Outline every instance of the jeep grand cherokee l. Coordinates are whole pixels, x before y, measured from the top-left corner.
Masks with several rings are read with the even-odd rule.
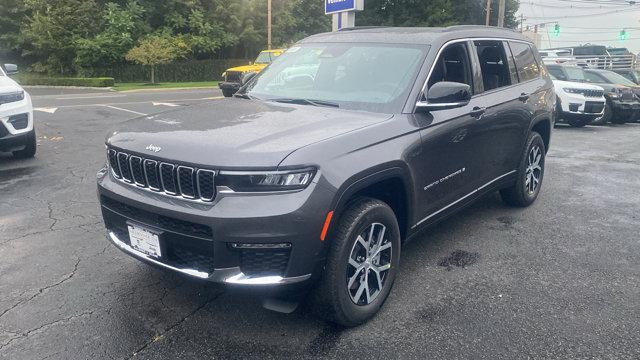
[[[551,81],[533,45],[517,32],[483,27],[455,27],[447,28],[388,28],[360,29],[315,35],[300,41],[244,86],[234,97],[130,121],[107,136],[107,166],[98,173],[98,191],[109,239],[121,250],[145,262],[197,278],[245,288],[270,290],[271,298],[290,289],[311,291],[309,298],[317,312],[331,321],[352,327],[372,317],[384,303],[398,274],[402,243],[421,229],[451,214],[486,193],[499,190],[507,204],[524,207],[534,202],[541,188],[556,99]]]
[[[0,152],[11,152],[15,158],[30,158],[35,155],[37,146],[33,118],[33,109],[30,96],[21,86],[8,76],[17,73],[17,66],[12,64],[5,64],[4,67],[0,66]]]

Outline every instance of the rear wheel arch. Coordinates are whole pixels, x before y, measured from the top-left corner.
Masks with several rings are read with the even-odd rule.
[[[551,119],[544,117],[537,119],[533,121],[530,127],[530,132],[536,132],[541,135],[545,146],[545,149],[548,153],[549,147],[551,134],[552,124]]]

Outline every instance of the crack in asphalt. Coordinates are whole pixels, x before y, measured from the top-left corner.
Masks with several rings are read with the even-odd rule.
[[[5,343],[0,345],[0,350],[9,345],[14,341],[23,338],[27,338],[31,334],[54,325],[72,320],[76,318],[83,317],[83,316],[92,315],[95,311],[89,311],[74,315],[64,318],[55,320],[51,322],[43,324],[35,328],[23,332],[18,336],[11,338]]]
[[[189,318],[194,315],[205,307],[212,302],[218,298],[223,294],[222,292],[218,294],[207,300],[202,304],[194,309],[194,310],[188,313],[178,321],[166,328],[159,334],[155,335],[152,339],[144,344],[133,353],[128,359],[132,359],[149,347],[149,346],[163,338],[169,332],[183,323]]]
[[[48,216],[49,220],[51,220],[54,222],[50,225],[49,229],[50,231],[54,229],[53,228],[57,223],[60,220],[58,219],[53,217],[53,207],[52,202],[48,201],[47,204],[48,210]]]
[[[38,290],[37,292],[27,299],[22,300],[0,313],[0,318],[2,318],[5,314],[19,306],[28,302],[32,300],[47,290],[51,289],[60,285],[74,277],[78,269],[79,264],[82,259],[78,258],[74,266],[74,269],[69,273],[61,280],[53,284],[44,287]]]

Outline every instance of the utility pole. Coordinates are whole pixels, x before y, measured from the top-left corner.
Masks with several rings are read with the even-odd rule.
[[[506,4],[506,0],[500,0],[499,3],[498,22],[497,26],[500,27],[504,27],[505,13]]]
[[[490,26],[491,14],[491,0],[486,0],[486,19],[485,24],[486,26]]]
[[[524,16],[522,13],[520,16],[520,32],[523,33],[524,31]]]
[[[267,18],[268,18],[267,22],[268,22],[267,26],[268,30],[267,38],[268,44],[268,49],[271,50],[272,48],[272,0],[268,0]]]

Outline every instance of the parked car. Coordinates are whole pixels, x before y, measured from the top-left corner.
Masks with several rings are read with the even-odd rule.
[[[569,50],[540,50],[539,53],[543,60],[544,64],[555,64],[574,65],[574,66],[579,64],[575,57],[574,58]]]
[[[36,152],[36,138],[33,119],[33,109],[30,96],[21,86],[8,76],[17,74],[18,69],[16,65],[12,64],[5,64],[4,67],[0,66],[0,151],[5,152],[11,152],[15,158],[29,158],[34,156]]]
[[[603,116],[606,100],[604,96],[604,89],[598,86],[584,83],[559,80],[552,75],[555,91],[557,97],[556,114],[557,112],[556,121],[567,121],[572,127],[582,127],[590,123],[595,119]]]
[[[355,326],[374,316],[388,297],[399,270],[403,243],[425,227],[449,216],[489,192],[499,191],[507,205],[526,207],[534,202],[540,192],[554,115],[555,99],[553,84],[533,44],[518,32],[488,27],[462,26],[446,28],[366,28],[315,35],[300,41],[226,101],[213,101],[124,123],[106,137],[107,165],[98,174],[97,187],[108,238],[121,250],[142,261],[192,277],[244,288],[268,291],[265,307],[290,312],[296,307],[286,292],[312,291],[308,298],[322,317],[345,326]],[[294,72],[318,63],[317,72],[283,83],[281,75]]]
[[[610,121],[619,124],[635,120],[640,112],[640,86],[621,75],[609,70],[588,69],[584,71],[589,82],[597,84],[600,86],[606,85],[621,86],[623,91],[620,94],[620,99],[626,108],[625,110],[620,112],[617,116],[612,117]]]
[[[270,50],[265,50],[261,51],[254,62],[248,65],[240,66],[227,69],[222,75],[223,81],[219,82],[219,87],[225,97],[231,97],[241,87],[243,78],[246,74],[259,72],[267,66],[285,51],[284,49],[274,49]]]
[[[577,67],[554,65],[547,65],[548,71],[555,77],[560,80],[576,82],[592,83],[604,89],[606,102],[603,116],[595,119],[591,124],[604,124],[609,122],[620,123],[633,116],[636,110],[640,108],[640,103],[634,94],[633,89],[627,86],[608,83],[588,74],[587,70]]]
[[[635,66],[636,62],[636,56],[632,53],[626,48],[622,47],[608,47],[607,51],[611,58],[611,70],[624,69],[631,69]]]
[[[587,45],[549,49],[547,50],[560,50],[564,52],[569,52],[571,57],[575,58],[578,66],[588,68],[596,68],[603,69],[611,67],[612,62],[611,57],[607,50],[606,46],[586,44]]]

